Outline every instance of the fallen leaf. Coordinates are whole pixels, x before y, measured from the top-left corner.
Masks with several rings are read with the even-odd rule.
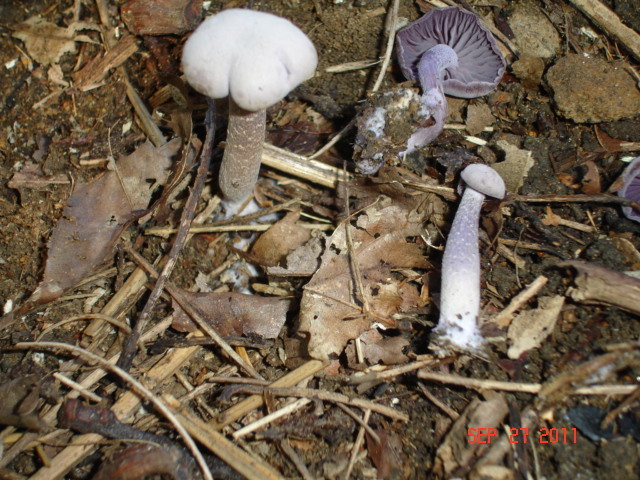
[[[410,342],[405,338],[401,336],[384,337],[377,329],[371,329],[363,333],[359,338],[361,345],[361,349],[364,359],[368,364],[373,365],[381,363],[388,365],[406,363],[409,359],[403,352],[404,348],[410,345]],[[346,349],[346,353],[350,363],[356,364],[356,350],[354,342],[350,342]]]
[[[607,153],[613,153],[623,151],[635,151],[640,149],[640,143],[636,142],[631,142],[618,139],[612,137],[607,134],[600,128],[596,125],[594,128],[595,130],[596,136],[600,144]]]
[[[409,478],[408,460],[406,456],[403,452],[403,439],[398,433],[390,429],[377,428],[375,431],[381,441],[377,442],[368,434],[366,438],[366,444],[369,457],[371,458],[377,470],[376,478],[382,479],[393,478]],[[403,475],[399,475],[402,471]]]
[[[180,138],[176,138],[159,148],[153,146],[148,140],[141,144],[131,155],[123,157],[115,165],[121,184],[130,203],[133,211],[147,209],[153,192],[160,185],[164,185],[168,177],[171,164],[171,159],[180,149],[182,142]]]
[[[111,258],[115,244],[126,227],[143,213],[150,201],[154,188],[166,181],[172,157],[181,148],[181,139],[175,139],[161,147],[157,148],[146,142],[130,155],[118,160],[115,171],[108,171],[90,183],[78,183],[68,200],[62,215],[48,240],[48,256],[42,280],[26,303],[31,304],[42,304],[56,299]]]
[[[453,473],[462,468],[467,471],[474,462],[478,454],[485,445],[479,442],[470,442],[469,432],[489,432],[490,427],[498,433],[502,422],[508,413],[508,405],[503,394],[496,394],[485,401],[475,399],[467,407],[463,413],[455,422],[438,448],[434,464],[433,473],[440,478],[453,478],[458,476]]]
[[[320,257],[323,251],[327,238],[324,234],[314,237],[304,245],[294,250],[286,256],[286,266],[282,267],[279,266],[267,268],[267,274],[275,276],[312,276],[319,267]]]
[[[384,216],[376,215],[377,208],[372,207],[366,215],[371,218],[358,223],[367,225],[376,234],[343,222],[328,240],[317,271],[305,287],[300,308],[300,331],[309,335],[309,354],[315,358],[324,359],[339,354],[350,340],[357,338],[377,321],[386,322],[388,326],[395,326],[392,315],[413,309],[419,302],[419,292],[415,286],[400,281],[391,271],[396,268],[425,268],[429,266],[421,246],[407,241],[405,231],[413,231],[414,225],[407,222],[408,212],[395,217],[397,229],[391,228],[379,235],[377,226],[383,223],[392,226]],[[355,296],[357,283],[353,273],[350,254],[358,265],[365,297],[370,308],[369,315],[362,315],[362,310]],[[346,229],[350,229],[353,245],[353,252],[348,251]]]
[[[522,312],[515,317],[509,327],[507,337],[509,344],[508,355],[510,359],[515,359],[519,358],[521,354],[531,349],[539,347],[552,331],[555,325],[564,303],[564,296],[554,296],[552,297],[541,297],[539,300],[539,307],[534,309]]]
[[[273,339],[277,338],[286,320],[286,315],[290,307],[290,300],[285,299],[265,297],[229,292],[220,292],[198,293],[181,290],[182,294],[201,315],[204,320],[215,329],[218,334],[223,337],[247,337],[256,336],[266,339]],[[173,328],[179,331],[193,331],[198,328],[184,311],[174,300],[173,304],[174,312]]]
[[[195,28],[199,24],[202,17],[202,6],[203,0],[130,0],[121,6],[121,16],[130,32],[136,35],[166,35],[175,34],[180,35]]]
[[[34,16],[16,26],[14,31],[13,36],[23,41],[28,53],[36,62],[47,65],[57,63],[64,53],[74,53],[76,49],[76,41],[92,43],[99,43],[84,35],[76,35],[79,30],[100,30],[97,25],[85,22],[73,22],[67,28],[59,27],[38,16]]]
[[[256,240],[251,251],[252,259],[263,266],[275,266],[280,264],[285,261],[288,254],[292,251],[308,242],[311,237],[310,230],[297,224],[300,217],[300,211],[288,213],[280,220],[274,224]]]
[[[493,164],[492,167],[498,172],[505,182],[506,188],[508,192],[518,192],[523,185],[529,171],[535,163],[531,151],[519,148],[511,144],[505,140],[498,140],[496,144],[505,154],[505,160],[501,162]]]

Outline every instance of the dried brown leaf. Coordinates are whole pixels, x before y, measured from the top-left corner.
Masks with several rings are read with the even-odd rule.
[[[203,0],[130,0],[121,6],[121,16],[130,32],[136,35],[155,35],[182,34],[195,28],[200,22],[202,15],[202,6]]]
[[[57,63],[64,53],[74,53],[76,50],[75,42],[79,41],[93,43],[97,43],[85,35],[77,35],[77,32],[83,30],[99,30],[99,26],[85,22],[74,22],[65,28],[56,26],[56,25],[45,20],[39,16],[33,16],[24,22],[16,26],[13,36],[23,41],[28,53],[36,62],[47,65]]]
[[[320,267],[305,288],[301,303],[300,330],[309,335],[309,352],[312,357],[322,359],[339,354],[350,340],[354,339],[370,328],[374,321],[385,321],[393,325],[392,315],[407,310],[416,305],[419,294],[414,286],[401,283],[392,273],[393,268],[425,268],[429,266],[419,245],[407,241],[403,232],[392,230],[380,235],[371,235],[368,231],[350,226],[354,249],[353,254],[359,266],[363,288],[372,315],[363,316],[356,297],[356,280],[353,275],[346,239],[346,224],[341,224],[330,238],[321,259]],[[398,219],[399,226],[404,223]]]
[[[198,293],[182,290],[182,294],[189,302],[216,331],[221,337],[257,336],[267,339],[277,338],[284,323],[291,302],[287,299],[264,297],[235,293],[212,292],[208,293]],[[174,314],[173,328],[179,331],[194,331],[197,327],[175,301],[173,304]]]
[[[275,266],[280,264],[285,261],[288,254],[292,251],[307,243],[311,237],[310,230],[297,224],[300,217],[300,212],[290,212],[283,218],[271,226],[266,232],[261,235],[253,245],[251,253],[253,259],[263,266]]]
[[[455,422],[438,448],[436,455],[433,472],[441,478],[449,478],[460,476],[460,470],[468,471],[477,458],[478,455],[491,439],[487,436],[490,432],[494,436],[491,440],[496,440],[495,435],[501,433],[500,426],[508,411],[508,406],[504,395],[497,394],[486,401],[476,399],[471,402],[460,417]],[[469,432],[484,434],[484,437],[476,438],[476,442],[470,442]]]
[[[404,478],[409,478],[408,460],[406,456],[403,452],[403,440],[399,433],[391,429],[378,428],[374,431],[379,436],[380,442],[376,442],[371,436],[367,435],[367,442],[366,443],[369,457],[371,458],[377,470],[376,478],[382,479],[393,478],[397,479]]]
[[[386,365],[398,364],[407,362],[409,359],[402,350],[411,344],[406,338],[399,336],[385,337],[376,329],[372,329],[363,333],[359,338],[361,345],[362,354],[365,360],[371,365],[382,363]],[[354,342],[348,345],[346,352],[351,363],[355,363],[356,355]]]
[[[327,237],[321,234],[320,236],[314,237],[304,245],[296,249],[287,255],[285,267],[271,267],[267,268],[267,274],[275,276],[312,276],[318,268],[321,256]]]
[[[28,300],[29,303],[40,304],[53,301],[108,260],[112,256],[114,245],[125,228],[147,208],[154,188],[166,181],[172,157],[180,149],[181,139],[174,140],[157,149],[147,142],[143,144],[131,155],[123,157],[117,162],[115,170],[109,171],[90,183],[78,183],[64,209],[63,214],[53,231],[48,243],[48,257],[42,281]]]
[[[514,359],[519,358],[522,353],[534,348],[538,348],[541,344],[552,332],[564,303],[564,296],[554,296],[552,297],[541,297],[539,300],[539,307],[528,311],[522,312],[513,319],[508,331],[507,338],[510,344],[508,351],[509,358]]]

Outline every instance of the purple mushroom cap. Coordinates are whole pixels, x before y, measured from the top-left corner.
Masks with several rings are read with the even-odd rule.
[[[488,94],[499,84],[506,67],[506,62],[489,30],[482,24],[478,16],[460,7],[446,7],[432,10],[397,33],[397,51],[399,64],[406,79],[418,80],[418,64],[424,52],[439,44],[445,44],[452,48],[458,56],[458,65],[446,69],[443,79],[443,89],[445,94],[463,98],[474,98]]]
[[[633,201],[640,204],[640,156],[638,156],[626,167],[622,175],[623,187],[618,192],[619,196]],[[623,206],[622,210],[624,214],[628,219],[640,222],[640,213],[630,206]]]

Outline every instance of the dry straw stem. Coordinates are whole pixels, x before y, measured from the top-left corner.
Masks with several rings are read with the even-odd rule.
[[[392,7],[389,12],[385,23],[388,28],[387,35],[386,49],[380,71],[376,81],[372,89],[375,93],[380,87],[391,59],[394,43],[396,36],[398,14],[399,4],[399,0],[392,0]]]
[[[630,28],[623,24],[617,15],[600,1],[596,0],[570,0],[568,1],[581,11],[592,21],[603,29],[608,34],[612,36],[626,48],[636,59],[640,61],[640,35]]]
[[[533,383],[523,383],[478,379],[463,377],[455,375],[437,373],[424,370],[418,371],[418,377],[422,379],[451,385],[455,385],[478,390],[495,390],[515,392],[535,394],[542,392],[545,385]],[[579,387],[570,392],[577,395],[627,395],[633,392],[637,386],[633,385],[599,385],[588,387]]]
[[[174,427],[181,436],[185,444],[194,456],[206,480],[214,480],[205,461],[193,440],[189,434],[174,415],[160,400],[156,395],[144,386],[128,373],[112,364],[108,361],[101,357],[76,346],[55,342],[22,342],[15,345],[16,348],[23,349],[30,349],[63,350],[90,362],[98,364],[102,368],[116,375],[130,384],[133,391],[153,404],[157,409]]]
[[[248,387],[240,389],[245,392],[253,392],[262,393],[267,392],[274,396],[296,397],[316,399],[337,403],[347,404],[365,410],[370,410],[395,420],[404,421],[409,421],[409,416],[393,408],[360,398],[355,398],[344,394],[322,390],[306,388],[279,387],[275,388],[269,387]]]
[[[276,420],[289,415],[300,409],[305,405],[311,402],[308,398],[301,398],[247,425],[235,431],[231,436],[236,440],[265,426]]]
[[[244,416],[253,410],[261,406],[264,401],[264,395],[252,395],[218,415],[214,420],[208,423],[215,429],[220,430],[225,426]],[[272,383],[270,387],[289,387],[295,385],[304,380],[311,377],[324,368],[327,364],[318,360],[310,360],[296,369],[290,372]]]
[[[353,446],[351,454],[349,463],[346,471],[344,475],[344,479],[348,480],[350,476],[356,461],[363,442],[366,429],[361,426]],[[365,424],[369,421],[371,414],[371,410],[366,410],[364,414],[363,421]]]
[[[250,455],[231,442],[224,436],[216,431],[214,427],[204,422],[189,412],[182,409],[179,401],[167,394],[163,396],[163,399],[179,420],[192,435],[212,452],[246,478],[250,480],[284,480],[271,466],[261,460]]]
[[[273,224],[240,225],[235,224],[230,225],[203,225],[189,228],[189,233],[193,234],[202,233],[237,232],[251,231],[252,232],[263,232],[268,230]],[[165,238],[176,232],[177,228],[167,227],[148,228],[145,232],[146,235],[165,237]],[[296,223],[297,226],[310,230],[319,230],[323,231],[332,230],[335,228],[332,224],[320,223]]]
[[[274,146],[267,143],[263,144],[262,164],[279,170],[289,174],[329,188],[336,188],[340,181],[347,181],[351,179],[351,175],[338,168],[331,166],[308,157],[296,154]]]

